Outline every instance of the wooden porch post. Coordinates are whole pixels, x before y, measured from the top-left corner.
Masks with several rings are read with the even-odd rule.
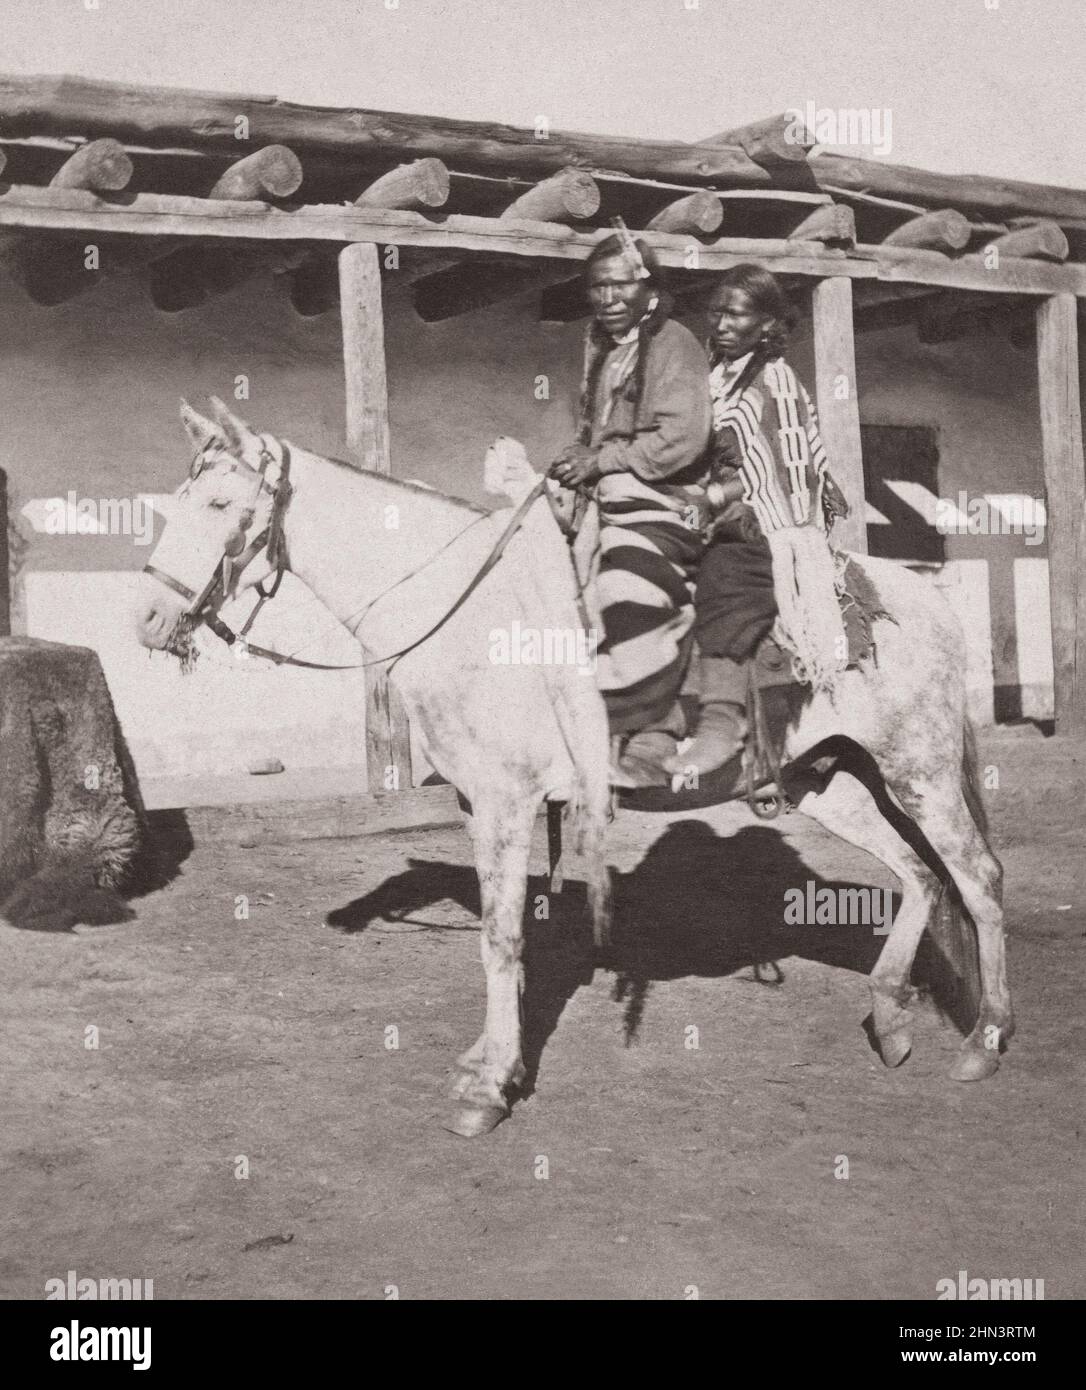
[[[8,540],[8,508],[7,477],[5,471],[0,467],[0,636],[10,636],[11,629],[10,558]]]
[[[1076,296],[1062,292],[1042,300],[1037,307],[1037,356],[1043,459],[1045,479],[1056,729],[1058,733],[1086,734],[1086,606],[1080,594],[1086,569],[1086,468],[1083,451]]]
[[[814,287],[812,305],[816,382],[816,401],[821,432],[833,476],[845,494],[851,509],[850,517],[835,524],[834,539],[845,549],[860,553],[867,553],[866,509],[855,362],[852,282],[847,277],[835,276],[819,280]]]
[[[346,435],[350,459],[363,468],[388,474],[391,470],[385,352],[378,247],[370,243],[352,243],[339,254],[340,297],[346,396]],[[406,713],[383,667],[371,667],[366,671],[366,730],[368,787],[371,792],[411,789],[412,777],[409,729]]]

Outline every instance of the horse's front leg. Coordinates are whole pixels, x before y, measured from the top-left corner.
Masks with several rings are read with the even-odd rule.
[[[446,1128],[466,1138],[491,1131],[510,1111],[509,1095],[521,1082],[524,1070],[521,1052],[521,996],[523,985],[523,921],[529,853],[536,806],[528,796],[507,796],[473,803],[472,832],[481,893],[481,954],[486,976],[487,1001],[484,1033],[473,1047],[460,1058],[461,1071],[454,1090],[459,1103]]]

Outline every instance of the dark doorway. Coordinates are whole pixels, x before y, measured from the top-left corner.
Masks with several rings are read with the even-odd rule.
[[[936,430],[928,426],[861,425],[864,480],[867,500],[890,521],[890,525],[876,524],[868,525],[868,547],[872,555],[888,558],[942,563],[946,558],[945,539],[925,517],[887,485],[891,482],[915,483],[934,496],[939,496],[938,474],[939,454]]]

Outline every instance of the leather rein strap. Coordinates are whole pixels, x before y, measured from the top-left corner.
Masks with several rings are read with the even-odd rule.
[[[249,642],[246,636],[263,605],[277,594],[287,563],[283,533],[283,518],[293,490],[289,480],[290,454],[288,445],[283,441],[279,480],[273,490],[272,515],[268,526],[241,553],[247,557],[236,567],[239,571],[265,546],[277,571],[271,589],[265,591],[263,579],[256,586],[259,599],[239,633],[234,632],[220,616],[212,602],[221,587],[220,603],[225,596],[232,558],[227,552],[203,591],[199,594],[148,562],[143,569],[192,604],[187,613],[195,624],[202,622],[229,647],[241,642],[250,653],[279,665],[290,665],[307,669],[331,671],[360,669],[392,663],[418,648],[439,631],[464,604],[498,562],[532,506],[542,493],[548,495],[545,477],[541,478],[519,505],[482,565],[452,605],[435,624],[417,639],[394,652],[358,663],[336,665],[305,660]],[[269,488],[261,468],[261,484]],[[386,589],[370,606],[390,591]],[[267,462],[273,457],[266,449]]]

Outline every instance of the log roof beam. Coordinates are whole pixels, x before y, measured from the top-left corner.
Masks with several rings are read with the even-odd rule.
[[[442,208],[448,200],[451,185],[449,170],[441,160],[429,157],[400,165],[368,184],[352,201],[355,207],[379,207],[398,210],[425,212]],[[293,308],[304,317],[317,317],[340,303],[340,279],[337,251],[313,251],[290,270],[289,292]]]
[[[531,290],[543,288],[568,277],[567,267],[551,266],[467,263],[444,270],[415,282],[413,296],[415,310],[426,323],[440,321],[482,308]],[[498,221],[513,221],[527,218],[547,222],[566,223],[591,217],[600,207],[600,189],[590,175],[574,169],[565,169],[525,191],[501,212]]]
[[[98,275],[87,268],[87,253],[85,248],[70,240],[51,239],[35,240],[13,237],[9,233],[0,247],[0,259],[12,276],[37,304],[54,305],[74,296],[97,282]],[[119,141],[102,137],[73,150],[53,174],[49,186],[56,189],[85,190],[97,193],[118,193],[126,188],[134,172],[132,162]]]
[[[104,201],[90,192],[15,185],[0,189],[0,227],[42,231],[130,235],[141,238],[188,237],[266,242],[372,242],[434,249],[576,261],[585,259],[598,238],[598,230],[582,231],[554,223],[450,215],[439,222],[414,212],[332,205],[307,205],[289,211],[258,202],[236,202],[142,194],[122,202]],[[718,238],[699,247],[699,270],[723,270],[746,258],[760,261],[780,273],[819,277],[827,274],[1004,293],[1046,294],[1067,292],[1086,297],[1086,266],[1003,256],[998,270],[988,267],[981,255],[965,254],[953,259],[929,249],[894,245],[858,246],[849,253],[814,242],[764,238]],[[665,266],[685,269],[690,238],[669,233],[642,232]]]
[[[156,307],[167,312],[178,312],[201,304],[215,293],[220,293],[247,278],[267,257],[260,257],[256,263],[239,248],[226,258],[211,258],[203,246],[186,245],[154,259],[149,272],[150,294]],[[245,201],[289,198],[302,185],[303,167],[297,155],[285,145],[268,145],[240,158],[220,175],[207,195],[212,201]]]
[[[971,235],[970,224],[963,214],[954,209],[947,208],[925,212],[904,222],[883,238],[882,245],[929,249],[947,252],[960,252],[968,245]]]
[[[699,146],[737,146],[759,165],[770,168],[776,165],[805,164],[809,152],[816,142],[804,123],[794,114],[787,113],[773,116],[698,141]]]
[[[1039,221],[1016,227],[986,243],[985,251],[996,250],[1000,256],[1027,257],[1062,262],[1069,257],[1069,245],[1067,236],[1057,224],[1049,221]]]
[[[237,151],[238,118],[244,118],[252,144],[284,143],[301,152],[392,163],[395,159],[435,156],[456,167],[539,179],[568,165],[589,170],[621,170],[633,176],[720,187],[755,187],[772,183],[773,173],[750,156],[749,149],[768,159],[773,137],[763,128],[761,151],[753,134],[759,127],[780,128],[781,116],[725,133],[735,144],[652,141],[554,131],[539,139],[536,131],[510,126],[359,109],[334,109],[286,103],[272,96],[214,93],[116,83],[76,77],[0,75],[0,127],[7,137],[112,137],[128,144],[223,153]],[[945,174],[834,154],[806,155],[791,162],[818,188],[834,188],[934,207],[957,206],[1001,221],[1019,215],[1086,222],[1086,190],[974,175]],[[788,152],[777,148],[776,171],[786,167]]]

